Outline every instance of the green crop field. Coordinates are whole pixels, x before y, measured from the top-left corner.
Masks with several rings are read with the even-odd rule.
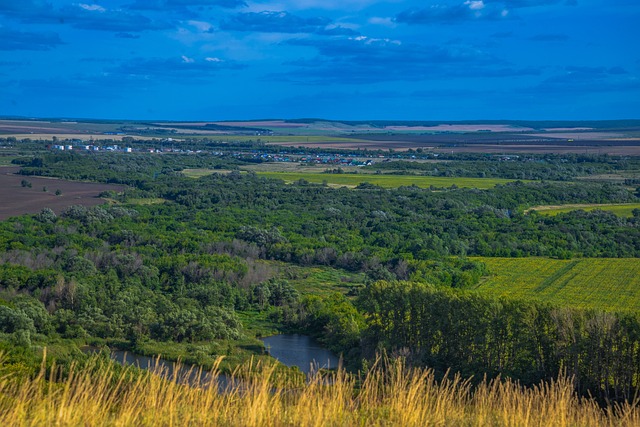
[[[616,259],[596,258],[569,260],[560,260],[544,258],[473,258],[486,263],[490,275],[482,280],[476,289],[484,293],[499,296],[510,296],[520,298],[535,298],[564,305],[585,308],[595,308],[620,311],[640,311],[640,259]]]
[[[552,216],[577,210],[592,211],[597,209],[602,210],[609,211],[621,217],[631,217],[634,209],[640,209],[640,203],[630,203],[628,204],[608,204],[578,205],[540,206],[532,208],[530,210],[535,210],[541,214],[546,215],[552,215]]]
[[[196,168],[189,169],[185,169],[180,172],[187,177],[196,179],[201,177],[210,175],[215,173],[226,174],[231,172],[231,170],[216,169]]]
[[[514,181],[506,179],[480,178],[437,177],[410,175],[388,175],[352,174],[309,173],[301,172],[294,173],[272,172],[256,172],[261,176],[276,179],[281,179],[288,183],[293,182],[303,179],[312,183],[321,183],[325,182],[330,185],[354,187],[365,182],[377,185],[384,188],[396,188],[402,186],[408,186],[415,185],[422,188],[428,188],[431,186],[442,188],[454,185],[460,187],[486,189],[492,188],[499,184],[503,184]]]

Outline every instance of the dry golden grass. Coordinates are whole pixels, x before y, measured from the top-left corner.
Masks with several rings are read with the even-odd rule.
[[[189,386],[148,373],[140,374],[131,368],[122,369],[96,358],[83,368],[74,367],[62,380],[50,375],[47,379],[44,368],[34,379],[21,381],[10,376],[0,377],[0,426],[250,426],[546,426],[640,426],[640,410],[637,403],[617,406],[604,410],[591,400],[579,399],[573,394],[570,380],[562,378],[551,384],[525,389],[510,381],[485,382],[476,388],[457,376],[437,382],[430,370],[409,369],[398,363],[376,366],[362,379],[341,371],[334,374],[330,380],[317,375],[303,385],[278,379],[274,367],[264,367],[252,381],[244,382],[242,386],[219,391],[217,387]],[[257,372],[254,365],[243,372]]]

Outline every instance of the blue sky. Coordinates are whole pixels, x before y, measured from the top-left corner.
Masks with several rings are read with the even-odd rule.
[[[315,117],[350,120],[371,119],[444,120],[497,119],[556,119],[560,120],[640,118],[640,3],[636,0],[438,0],[434,1],[308,0],[114,0],[75,2],[52,0],[0,0],[0,116],[200,120]]]

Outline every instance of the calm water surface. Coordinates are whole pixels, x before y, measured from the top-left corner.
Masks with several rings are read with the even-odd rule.
[[[308,336],[295,334],[284,334],[267,337],[262,339],[269,354],[285,365],[290,366],[297,366],[300,370],[306,374],[321,368],[330,369],[338,367],[339,359],[334,353],[322,347],[319,343]]]

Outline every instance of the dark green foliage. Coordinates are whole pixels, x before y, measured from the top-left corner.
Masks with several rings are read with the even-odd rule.
[[[286,238],[282,235],[278,229],[274,227],[270,230],[264,230],[251,226],[242,226],[237,236],[238,238],[263,247],[286,242]]]
[[[56,221],[57,220],[57,216],[54,211],[49,208],[43,208],[42,210],[36,217],[40,222],[47,223],[52,223]]]
[[[19,333],[24,332],[28,334],[35,333],[35,327],[33,322],[24,311],[18,308],[12,308],[4,305],[0,305],[0,326],[3,333]]]
[[[363,335],[363,355],[370,357],[379,349],[384,349],[391,354],[401,354],[414,364],[433,367],[443,372],[451,368],[468,376],[481,372],[491,376],[504,375],[519,379],[528,385],[552,379],[562,370],[575,377],[576,388],[583,393],[589,392],[605,399],[630,399],[640,387],[640,317],[636,314],[617,314],[561,308],[540,303],[489,298],[475,293],[464,293],[447,290],[437,290],[427,285],[413,282],[381,282],[368,285],[360,294],[357,305],[361,308],[366,318],[367,328]]]
[[[478,283],[481,277],[488,273],[486,267],[482,262],[469,260],[464,258],[444,258],[440,259],[420,260],[409,260],[405,268],[407,272],[402,279],[410,278],[411,280],[457,288],[468,288]]]
[[[270,279],[270,280],[255,285],[252,290],[251,301],[260,308],[264,308],[270,306],[276,307],[291,306],[297,303],[299,296],[297,291],[285,280]]]

